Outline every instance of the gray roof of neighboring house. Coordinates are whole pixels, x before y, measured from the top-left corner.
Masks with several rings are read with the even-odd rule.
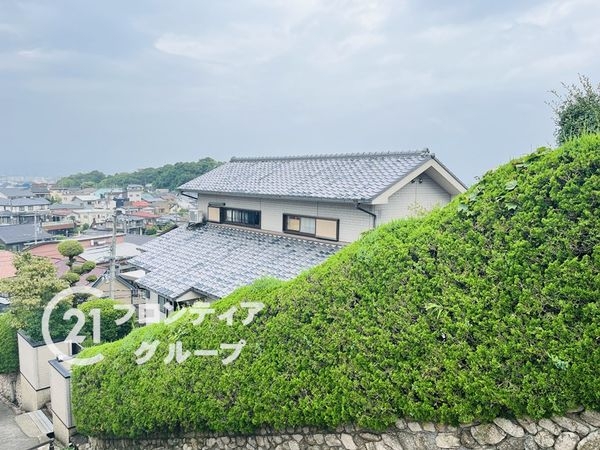
[[[32,184],[30,189],[32,193],[37,194],[47,194],[49,193],[49,189],[47,184],[39,184],[36,183]]]
[[[151,203],[158,202],[162,202],[166,201],[164,199],[160,197],[156,197],[151,194],[142,194],[141,198],[145,201]]]
[[[6,199],[0,199],[9,203],[5,206],[41,206],[50,205],[50,203],[47,199],[43,198],[14,198],[10,200]]]
[[[82,201],[89,202],[91,201],[92,202],[100,200],[100,198],[93,194],[83,194],[79,195],[76,195],[72,198],[76,198]]]
[[[0,194],[8,198],[14,198],[31,197],[35,196],[31,190],[22,188],[0,188]]]
[[[68,210],[80,210],[85,208],[80,204],[72,204],[54,203],[56,204],[51,204],[49,207],[50,210],[63,210],[61,209]]]
[[[111,249],[109,244],[104,246],[96,246],[88,248],[82,253],[79,256],[87,261],[92,261],[96,263],[101,263],[110,261],[111,257]],[[118,260],[131,258],[138,255],[141,253],[138,249],[138,245],[125,242],[116,244],[116,258]]]
[[[415,152],[403,152],[348,154],[313,156],[257,158],[232,158],[230,162],[220,166],[205,174],[179,187],[180,191],[194,191],[202,193],[215,193],[248,196],[259,196],[289,198],[303,198],[353,201],[373,199],[435,156],[427,150]]]
[[[41,206],[50,205],[50,202],[44,198],[14,198],[10,199],[4,198],[0,198],[0,206]]]
[[[130,234],[126,234],[124,240],[125,238],[125,242],[133,244],[140,246],[145,244],[155,239],[157,237],[155,236],[148,235]]]
[[[160,236],[142,247],[143,254],[130,260],[131,264],[147,271],[147,275],[137,281],[141,286],[154,291],[164,296],[175,299],[190,290],[215,298],[220,298],[229,294],[239,287],[247,285],[262,277],[273,277],[278,279],[287,280],[314,266],[319,264],[343,247],[338,244],[326,243],[281,235],[277,235],[249,229],[210,224],[205,224],[190,228],[179,228]]]
[[[36,237],[35,228],[35,224],[22,224],[20,225],[6,225],[0,226],[0,241],[7,245],[33,242]],[[42,229],[38,228],[37,235],[37,240],[48,240],[54,237]]]

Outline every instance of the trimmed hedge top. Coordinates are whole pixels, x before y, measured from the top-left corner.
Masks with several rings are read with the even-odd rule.
[[[171,325],[160,324],[138,329],[121,341],[87,350],[82,357],[101,351],[106,359],[97,365],[75,369],[73,377],[74,414],[80,431],[92,435],[131,437],[194,430],[248,432],[265,425],[274,427],[301,426],[334,427],[348,422],[381,430],[400,416],[451,423],[491,419],[498,416],[543,416],[562,412],[576,405],[600,408],[600,135],[591,135],[570,142],[557,150],[543,149],[486,174],[477,185],[445,207],[421,219],[399,220],[371,231],[321,265],[287,283],[262,280],[214,304],[217,311],[198,326],[191,323],[197,316],[190,313]],[[192,357],[182,362],[163,363],[171,343],[181,342],[183,350],[218,349],[221,343],[234,343],[242,339],[248,342],[235,362],[223,366],[220,357]],[[244,301],[263,302],[266,306],[247,327],[240,323],[247,313],[240,308],[231,327],[215,316]],[[154,340],[161,341],[152,359],[138,366],[135,351]]]

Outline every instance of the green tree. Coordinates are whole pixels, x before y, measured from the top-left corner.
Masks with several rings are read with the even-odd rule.
[[[42,340],[41,323],[44,308],[55,295],[68,287],[68,283],[57,278],[55,266],[45,258],[33,256],[29,253],[15,255],[14,264],[17,270],[13,278],[0,280],[0,291],[8,293],[11,303],[10,312],[13,329],[23,329],[33,340]],[[68,302],[64,302],[60,307],[56,309],[52,317],[54,326],[50,327],[51,335],[56,336],[64,334],[69,329],[70,325],[62,320],[62,313],[69,307]]]
[[[567,92],[562,95],[555,91],[552,92],[556,96],[556,100],[551,105],[555,113],[556,134],[557,143],[561,145],[568,140],[579,136],[586,133],[593,133],[600,132],[600,84],[595,88],[587,76],[579,75],[579,84],[568,85],[563,83],[563,87]]]
[[[71,270],[75,260],[75,257],[83,253],[84,249],[80,242],[73,240],[64,240],[57,246],[58,250],[63,256],[68,257],[69,261],[67,263]]]
[[[57,181],[57,187],[72,187],[79,188],[85,186],[94,187],[104,179],[107,178],[105,174],[99,171],[95,170],[87,173],[79,173],[62,178]]]

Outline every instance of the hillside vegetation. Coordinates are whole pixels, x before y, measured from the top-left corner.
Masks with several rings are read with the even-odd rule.
[[[78,429],[85,434],[109,436],[138,436],[188,430],[250,431],[266,425],[278,428],[300,425],[331,427],[350,422],[380,430],[402,415],[425,421],[456,422],[528,415],[536,418],[562,412],[577,405],[600,409],[600,135],[592,135],[568,142],[558,150],[542,149],[484,175],[479,183],[447,206],[419,219],[396,221],[370,232],[322,264],[287,283],[263,280],[238,291],[213,305],[218,312],[194,327],[195,314],[189,314],[172,324],[160,324],[138,329],[121,341],[85,351],[83,357],[102,351],[106,360],[96,365],[75,369],[73,377],[73,402]],[[220,361],[230,350],[217,357],[190,356],[185,362],[164,364],[171,343],[181,342],[184,350],[217,349],[221,343],[236,343],[242,338],[248,341],[237,361],[225,366]],[[244,301],[264,302],[266,306],[248,326],[240,324],[247,311],[236,312],[234,326],[228,326],[215,316]],[[161,341],[152,359],[138,366],[135,351],[156,340]]]
[[[106,188],[117,187],[123,188],[130,184],[139,184],[141,185],[152,184],[153,188],[173,190],[184,183],[205,173],[217,167],[220,163],[210,158],[205,158],[195,162],[181,162],[166,165],[156,168],[148,168],[140,169],[130,173],[123,172],[112,175],[106,175],[98,170],[86,173],[80,173],[61,178],[55,183],[59,187],[69,187],[73,188],[90,187]]]

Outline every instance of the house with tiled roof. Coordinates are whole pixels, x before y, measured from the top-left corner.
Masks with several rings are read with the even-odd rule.
[[[0,191],[0,225],[5,224],[24,224],[45,221],[49,219],[50,213],[49,208],[50,202],[44,198],[37,198],[30,189],[12,188],[2,188]]]
[[[391,220],[411,216],[447,203],[455,196],[466,190],[466,186],[431,153],[426,151],[259,158],[236,158],[179,187],[180,194],[193,200],[192,225],[165,234],[142,248],[144,253],[130,261],[139,270],[136,282],[151,303],[158,303],[163,313],[198,299],[212,300],[220,298],[264,276],[287,280],[322,262],[346,244],[359,238],[362,233]]]
[[[0,245],[3,249],[11,251],[21,251],[26,247],[35,243],[54,240],[53,236],[41,228],[41,224],[27,223],[29,224],[7,225],[0,226]]]

